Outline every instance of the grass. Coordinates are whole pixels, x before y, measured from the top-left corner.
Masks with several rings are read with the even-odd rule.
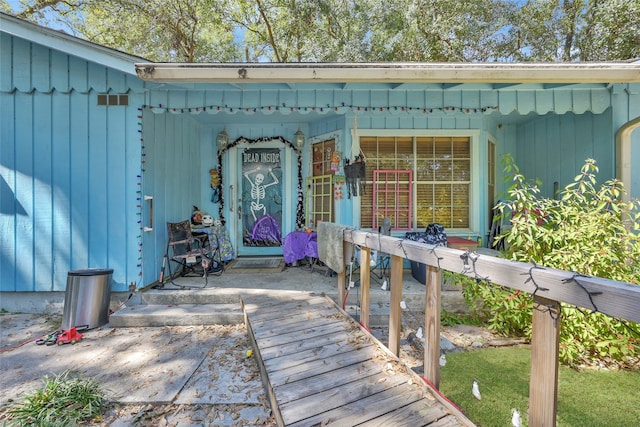
[[[440,390],[462,410],[477,425],[486,427],[511,426],[512,410],[517,407],[521,415],[523,427],[527,425],[527,413],[529,390],[530,362],[530,351],[527,346],[505,348],[476,350],[447,355],[447,363],[441,370]],[[575,370],[561,366],[559,372],[559,381],[557,423],[557,427],[608,427],[612,426],[623,427],[639,426],[640,417],[640,372],[636,371]],[[482,399],[478,400],[472,396],[471,389],[474,378],[478,380]]]
[[[99,416],[104,408],[105,399],[98,383],[89,379],[84,379],[78,376],[72,376],[68,370],[54,377],[45,377],[42,388],[35,391],[25,396],[23,402],[14,404],[9,410],[11,425],[20,426],[71,426],[82,425],[88,421]]]

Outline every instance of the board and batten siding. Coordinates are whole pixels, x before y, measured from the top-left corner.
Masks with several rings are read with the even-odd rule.
[[[168,113],[157,114],[144,109],[142,125],[145,141],[145,160],[143,190],[144,195],[153,197],[153,223],[149,223],[149,205],[145,204],[144,226],[153,225],[152,229],[143,233],[143,244],[144,286],[158,279],[163,257],[165,253],[168,236],[166,222],[178,222],[190,219],[194,204],[202,209],[209,207],[202,204],[201,195],[202,182],[205,176],[208,184],[208,170],[202,170],[201,159],[200,127],[190,115],[176,115]]]
[[[136,77],[2,33],[0,55],[0,105],[1,121],[0,178],[2,202],[0,211],[0,291],[64,291],[69,270],[89,268],[110,268],[114,269],[112,291],[126,291],[130,282],[139,282],[140,267],[137,259],[140,232],[136,204],[141,156],[137,106],[143,103],[142,84]],[[97,93],[129,94],[129,106],[97,106]]]
[[[563,115],[546,115],[517,126],[516,149],[514,156],[522,174],[529,179],[541,179],[541,196],[553,198],[554,182],[558,182],[558,188],[562,189],[574,179],[587,159],[595,159],[599,168],[598,182],[602,183],[615,177],[615,139],[610,110],[600,115],[589,113],[579,114],[567,113]]]

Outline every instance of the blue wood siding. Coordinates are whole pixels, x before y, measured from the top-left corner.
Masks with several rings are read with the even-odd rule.
[[[517,127],[516,136],[516,151],[512,154],[525,177],[542,180],[541,194],[546,197],[553,197],[553,186],[556,181],[560,189],[572,182],[587,158],[596,159],[600,172],[597,178],[600,183],[615,177],[615,133],[612,126],[610,109],[605,114],[595,115],[591,113],[578,114],[568,113],[561,115],[544,115]]]
[[[136,203],[141,152],[137,105],[143,105],[142,83],[136,78],[81,59],[15,38],[3,33],[0,56],[0,89],[1,127],[0,174],[2,181],[2,198],[0,218],[0,291],[65,291],[68,271],[91,267],[114,268],[113,291],[126,291],[130,282],[141,282],[138,254],[140,235]],[[129,106],[97,106],[97,93],[129,93]]]
[[[167,239],[166,223],[189,219],[192,211],[192,206],[201,204],[201,173],[209,173],[201,170],[201,161],[200,126],[188,115],[166,113],[156,114],[147,110],[143,112],[143,121],[145,161],[143,185],[143,195],[153,196],[153,230],[144,232],[143,249],[144,278],[143,285],[157,280],[163,256],[165,252]],[[144,224],[148,224],[148,210],[145,210]]]
[[[613,123],[616,130],[626,123],[640,117],[640,83],[623,85],[621,84],[614,85],[612,91]],[[632,166],[630,183],[626,183],[628,191],[633,198],[640,199],[640,128],[636,128],[631,134],[631,159],[627,159]]]

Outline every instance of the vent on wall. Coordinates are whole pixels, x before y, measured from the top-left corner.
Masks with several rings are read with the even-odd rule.
[[[97,94],[97,105],[102,106],[114,106],[116,105],[125,106],[129,105],[128,98],[128,94]]]

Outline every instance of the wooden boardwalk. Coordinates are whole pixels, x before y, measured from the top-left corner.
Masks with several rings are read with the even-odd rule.
[[[242,299],[246,322],[273,410],[279,425],[286,426],[357,426],[467,426],[474,425],[451,405],[432,392],[418,376],[410,370],[327,297],[301,292],[277,292],[261,295],[244,295]]]

